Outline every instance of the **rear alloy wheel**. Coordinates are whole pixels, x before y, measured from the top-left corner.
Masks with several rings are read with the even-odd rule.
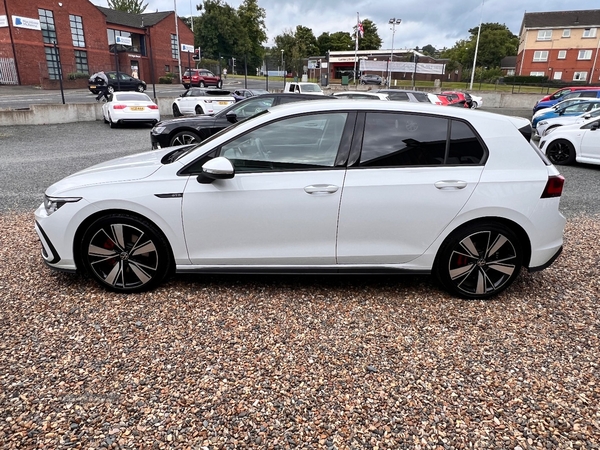
[[[110,94],[112,94],[116,91],[115,90],[114,86],[110,86],[110,84],[107,88],[107,92]]]
[[[204,81],[200,81],[199,83],[199,87],[203,88],[204,86],[205,88],[205,83]]]
[[[199,143],[201,140],[198,135],[192,132],[188,131],[183,131],[174,135],[170,142],[170,146],[187,145],[185,144]]]
[[[143,84],[139,84],[136,89],[139,92],[143,93],[145,90],[145,88]]]
[[[198,104],[195,108],[195,113],[198,115],[204,114],[204,112],[201,106],[199,105]]]
[[[450,293],[464,298],[475,299],[484,299],[495,295],[507,288],[515,279],[521,271],[523,256],[520,243],[516,235],[508,228],[501,224],[487,222],[474,224],[458,230],[449,236],[440,249],[434,269],[435,276]]]
[[[177,105],[174,104],[172,107],[173,115],[174,117],[178,117],[182,116],[182,115]]]
[[[168,243],[154,225],[143,219],[123,214],[114,214],[98,219],[88,227],[83,236],[81,250],[82,261],[88,273],[101,285],[113,291],[129,293],[143,291],[154,287],[162,281],[169,272],[172,265]]]
[[[479,106],[478,105],[476,101],[472,101],[471,105],[471,109],[475,109]]]
[[[548,158],[553,164],[560,165],[567,165],[572,164],[575,160],[576,156],[576,152],[574,147],[571,142],[563,139],[559,139],[554,141],[549,144],[546,150],[546,154]]]

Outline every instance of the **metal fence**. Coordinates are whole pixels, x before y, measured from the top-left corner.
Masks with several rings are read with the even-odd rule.
[[[0,58],[0,84],[5,84],[18,85],[18,78],[15,63],[13,58]]]

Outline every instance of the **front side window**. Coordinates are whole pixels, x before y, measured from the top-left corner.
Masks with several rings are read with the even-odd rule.
[[[265,125],[233,140],[222,146],[219,155],[226,157],[231,161],[237,172],[291,171],[300,170],[311,170],[334,167],[348,113],[323,113],[291,117]]]
[[[557,59],[566,59],[567,51],[565,50],[560,50],[558,53]]]
[[[584,30],[582,36],[584,38],[595,38],[596,36],[596,28],[587,28],[585,29]]]
[[[75,50],[74,55],[75,53],[75,57],[76,71],[82,73],[89,73],[88,61],[87,56],[87,51]]]
[[[177,35],[175,34],[171,34],[171,44],[172,58],[177,60],[179,55],[178,50],[179,46],[178,44]]]
[[[534,62],[547,61],[548,57],[548,51],[535,51],[534,53],[533,60]]]
[[[52,11],[43,9],[38,9],[39,17],[41,28],[43,40],[44,43],[51,44],[57,42],[57,38],[54,20],[53,13]]]
[[[589,60],[591,59],[592,51],[590,50],[579,50],[578,55],[578,60]]]
[[[74,15],[69,15],[70,25],[72,37],[73,47],[85,47],[85,39],[83,30],[82,17]]]
[[[538,33],[537,39],[538,41],[543,40],[551,40],[552,36],[552,30],[539,30]]]

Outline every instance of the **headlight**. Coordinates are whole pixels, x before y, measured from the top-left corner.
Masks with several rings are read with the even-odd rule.
[[[154,135],[160,134],[164,131],[166,127],[164,126],[156,126],[151,130],[152,134],[156,134]]]
[[[551,127],[553,128],[549,128],[544,131],[543,136],[546,136],[556,130],[559,127]]]
[[[538,126],[543,125],[545,125],[549,122],[545,121],[541,121],[537,124]]]
[[[82,197],[67,197],[63,198],[53,197],[49,197],[45,195],[44,198],[44,205],[47,215],[49,216],[59,209],[67,203],[71,203],[78,202]]]

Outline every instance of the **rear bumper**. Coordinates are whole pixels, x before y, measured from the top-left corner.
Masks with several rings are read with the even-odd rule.
[[[559,257],[562,252],[563,248],[563,246],[561,246],[551,258],[545,263],[541,265],[534,267],[529,267],[528,270],[530,272],[535,272],[543,270],[547,268],[554,263],[555,260]]]

